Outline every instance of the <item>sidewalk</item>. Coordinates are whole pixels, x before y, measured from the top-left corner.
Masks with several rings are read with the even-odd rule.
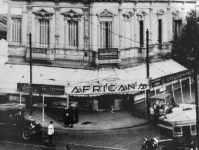
[[[42,108],[34,108],[33,115],[33,119],[37,121],[42,124],[43,127],[47,127],[49,125],[50,121],[54,121],[53,122],[55,129],[60,130],[86,130],[84,131],[93,130],[108,130],[124,128],[140,126],[146,124],[150,121],[150,119],[146,119],[144,118],[145,114],[145,102],[142,102],[135,105],[134,114],[135,116],[132,115],[130,111],[121,110],[119,111],[115,111],[114,113],[102,112],[90,112],[80,111],[79,114],[79,120],[77,124],[76,125],[75,123],[73,128],[65,128],[63,122],[62,118],[62,114],[63,108],[62,109],[60,108],[52,111],[52,109],[50,108],[44,108],[45,114],[44,118],[44,122],[42,121],[43,117]],[[192,99],[190,99],[190,95],[189,90],[188,88],[183,88],[183,97],[184,103],[194,103],[195,99],[194,92],[192,92]],[[176,101],[178,104],[183,103],[180,89],[176,90],[175,91],[175,97]],[[25,117],[30,120],[29,114],[27,111]]]
[[[111,114],[107,112],[79,112],[79,120],[77,124],[76,125],[75,123],[73,128],[65,128],[61,116],[62,118],[62,114],[59,118],[57,117],[49,116],[48,113],[45,113],[44,119],[44,123],[42,120],[42,108],[38,108],[33,111],[33,119],[37,121],[42,124],[43,127],[47,127],[49,125],[50,121],[53,121],[53,126],[54,124],[55,129],[60,130],[109,130],[113,129],[126,128],[130,127],[143,125],[147,123],[148,121],[147,119],[141,118],[137,118],[131,115],[130,112],[126,111],[120,111],[112,113]],[[26,116],[24,116],[28,119],[30,119],[29,114],[29,112],[26,112]]]

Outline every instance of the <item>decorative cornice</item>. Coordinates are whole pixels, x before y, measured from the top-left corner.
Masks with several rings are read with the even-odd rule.
[[[56,6],[54,7],[55,11],[60,11],[60,7],[58,6]]]
[[[98,17],[114,17],[114,15],[110,10],[109,12],[106,8],[104,11],[97,14]]]
[[[35,12],[32,13],[35,14],[37,18],[40,17],[44,19],[47,19],[45,18],[50,19],[52,17],[53,13],[50,12],[42,8],[42,9],[39,10]]]
[[[163,15],[165,13],[163,9],[159,9],[157,12],[157,15]]]
[[[144,10],[140,10],[139,13],[137,13],[138,20],[144,20],[144,19],[147,14]]]
[[[132,17],[134,14],[132,11],[128,10],[123,14],[124,20],[124,21],[128,22],[131,21]]]
[[[59,0],[54,0],[55,4],[55,5],[59,5]]]
[[[83,7],[82,10],[84,11],[88,11],[90,9],[87,7]]]
[[[27,5],[27,7],[26,5],[27,11],[32,11],[33,6]]]
[[[180,11],[176,10],[172,12],[173,18],[176,20],[181,20],[182,18]]]
[[[82,15],[83,14],[78,13],[75,11],[71,9],[70,10],[60,14],[64,15],[65,19],[80,19]]]

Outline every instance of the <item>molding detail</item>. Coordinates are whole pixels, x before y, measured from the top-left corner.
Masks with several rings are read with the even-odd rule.
[[[70,19],[73,20],[79,20],[81,18],[82,14],[78,13],[75,11],[71,9],[70,10],[60,14],[64,15],[65,19],[70,20]]]
[[[26,5],[27,11],[32,11],[33,6],[27,5],[27,7]]]
[[[89,8],[87,7],[83,7],[82,9],[84,12],[89,10]]]
[[[53,13],[50,12],[42,8],[42,9],[39,10],[35,12],[32,13],[36,15],[36,17],[38,17],[44,19],[51,19],[51,18],[53,14]]]
[[[137,14],[138,20],[144,20],[144,19],[147,14],[144,10],[140,10]]]
[[[182,20],[182,17],[180,11],[176,10],[172,12],[172,13],[174,20]]]
[[[98,17],[108,17],[111,18],[109,17],[113,18],[114,16],[114,15],[110,10],[109,12],[106,8],[104,11],[97,14]]]
[[[128,22],[132,20],[132,17],[134,14],[132,11],[128,10],[123,14],[124,20],[124,21]]]
[[[58,6],[56,6],[54,7],[55,11],[60,11],[60,7]]]
[[[160,9],[157,11],[157,15],[164,15],[165,13],[166,12],[162,9]]]
[[[59,5],[59,0],[54,0],[55,4],[55,5]]]

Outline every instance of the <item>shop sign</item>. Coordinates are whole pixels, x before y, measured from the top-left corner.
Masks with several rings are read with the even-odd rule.
[[[151,86],[153,87],[161,85],[165,83],[171,82],[177,80],[190,76],[191,76],[192,72],[192,70],[187,70],[185,71],[184,71],[173,74],[158,78],[150,81]]]
[[[149,83],[148,79],[142,79],[144,80],[133,81],[135,82],[129,81],[128,83],[126,82],[121,82],[117,83],[113,82],[112,83],[108,82],[104,83],[105,82],[99,83],[87,84],[80,86],[81,85],[71,86],[70,85],[66,87],[66,93],[70,95],[71,94],[75,94],[73,95],[80,94],[101,94],[116,93],[114,94],[121,93],[125,93],[139,91],[144,91],[149,89]]]
[[[41,93],[55,95],[63,95],[64,93],[65,88],[64,86],[52,85],[37,84],[23,83],[17,83],[17,91],[20,92],[28,92],[39,93],[37,94]]]
[[[98,59],[101,60],[117,59],[118,59],[118,48],[110,48],[108,49],[98,49]]]

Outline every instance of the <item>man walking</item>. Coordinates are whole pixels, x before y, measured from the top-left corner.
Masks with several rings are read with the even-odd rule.
[[[54,130],[53,121],[50,121],[50,125],[48,127],[48,131],[49,143],[47,143],[53,145],[52,142],[53,144],[52,137],[53,139]]]

